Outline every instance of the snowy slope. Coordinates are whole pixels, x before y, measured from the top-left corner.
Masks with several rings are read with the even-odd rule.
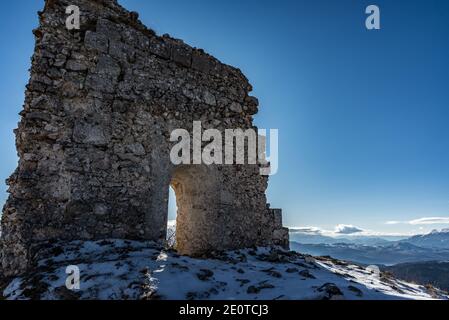
[[[40,259],[38,271],[26,277],[13,279],[3,292],[4,299],[200,299],[365,299],[446,299],[442,292],[407,283],[374,273],[364,268],[328,258],[316,258],[278,249],[258,248],[226,252],[202,259],[196,259],[177,255],[174,251],[166,251],[153,243],[118,240],[107,240],[98,242],[80,241],[48,246],[39,256],[48,258]],[[66,277],[65,270],[68,265],[78,265],[81,275],[81,287],[79,291],[71,291],[65,288]]]

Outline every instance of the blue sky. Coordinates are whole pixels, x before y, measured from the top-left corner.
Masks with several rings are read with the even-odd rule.
[[[280,137],[280,161],[278,174],[270,178],[268,197],[273,207],[281,207],[284,211],[284,223],[289,226],[311,226],[331,231],[338,225],[352,225],[371,233],[420,233],[449,226],[449,43],[449,2],[444,0],[387,1],[341,0],[288,1],[234,0],[225,1],[183,0],[160,1],[120,0],[121,5],[140,13],[141,20],[161,34],[168,33],[194,46],[201,47],[224,62],[239,67],[248,77],[261,104],[255,123],[261,128],[278,128]],[[14,169],[17,162],[12,131],[18,121],[34,43],[31,31],[37,24],[36,11],[42,8],[43,1],[19,0],[2,3],[0,34],[3,42],[0,58],[2,74],[0,81],[0,149],[2,153],[0,164],[0,178],[4,181]],[[365,8],[370,4],[377,4],[381,10],[381,31],[367,31],[365,27]],[[6,200],[6,186],[1,183],[0,202]],[[441,217],[447,220],[422,220],[430,217]]]

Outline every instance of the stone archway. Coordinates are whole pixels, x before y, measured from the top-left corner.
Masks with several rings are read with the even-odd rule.
[[[165,239],[167,223],[167,194],[170,183],[175,185],[180,203],[179,228],[179,247],[181,252],[196,255],[206,251],[242,248],[257,245],[288,245],[288,230],[282,227],[281,211],[269,208],[265,194],[269,177],[262,176],[258,165],[173,167],[169,157],[171,145],[170,134],[173,129],[181,128],[191,132],[193,122],[201,120],[204,129],[255,129],[252,120],[258,109],[258,100],[250,95],[252,87],[240,70],[225,64],[204,52],[168,36],[158,36],[139,21],[135,13],[131,13],[112,0],[93,1],[89,0],[47,0],[45,9],[40,14],[40,26],[34,31],[36,43],[22,117],[16,132],[19,165],[8,181],[10,195],[4,208],[1,222],[0,259],[0,274],[13,275],[22,273],[31,268],[37,245],[48,241],[71,240],[88,240],[112,238],[161,241]],[[84,18],[79,31],[66,30],[65,22],[67,5],[79,5]]]
[[[218,186],[213,168],[203,165],[184,165],[174,169],[172,176],[171,185],[175,192],[177,206],[176,231],[176,250],[182,254],[193,255],[198,255],[207,251],[212,247],[214,242],[219,235],[214,229],[214,217],[218,200]]]

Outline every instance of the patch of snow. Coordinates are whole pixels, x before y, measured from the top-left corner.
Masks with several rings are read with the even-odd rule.
[[[49,246],[41,251],[38,271],[25,277],[13,279],[2,295],[9,300],[28,299],[33,294],[44,300],[63,299],[174,299],[178,300],[193,299],[229,300],[320,299],[382,300],[387,299],[448,299],[447,295],[437,290],[430,291],[424,287],[396,280],[385,275],[376,275],[371,271],[359,266],[328,258],[317,258],[275,248],[259,248],[230,251],[216,254],[206,259],[197,259],[179,255],[173,250],[166,250],[151,242],[119,240],[105,240],[101,241],[77,241]],[[65,288],[66,268],[70,265],[77,265],[80,270],[80,290],[72,292]]]
[[[22,294],[22,290],[20,289],[22,285],[22,279],[20,278],[16,278],[11,281],[11,282],[5,289],[3,293],[3,295],[8,297],[12,300],[17,300],[20,295]]]

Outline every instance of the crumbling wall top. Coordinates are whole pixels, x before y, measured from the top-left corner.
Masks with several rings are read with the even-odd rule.
[[[85,17],[81,16],[85,21],[84,25],[90,26],[89,20],[104,19],[108,20],[118,25],[125,25],[132,28],[141,35],[147,38],[147,48],[149,52],[163,59],[172,61],[183,67],[193,69],[211,76],[231,81],[235,83],[239,83],[243,89],[249,92],[252,91],[252,87],[248,80],[240,69],[223,63],[203,50],[187,45],[183,40],[174,38],[167,34],[161,36],[156,34],[156,32],[142,23],[137,12],[130,12],[124,8],[115,0],[89,0],[86,8],[86,1],[80,0],[46,0],[45,10],[40,13],[41,19],[45,19],[46,12],[55,10],[60,11],[64,11],[68,5],[79,5],[89,12],[84,12]],[[89,16],[94,12],[96,16]]]

